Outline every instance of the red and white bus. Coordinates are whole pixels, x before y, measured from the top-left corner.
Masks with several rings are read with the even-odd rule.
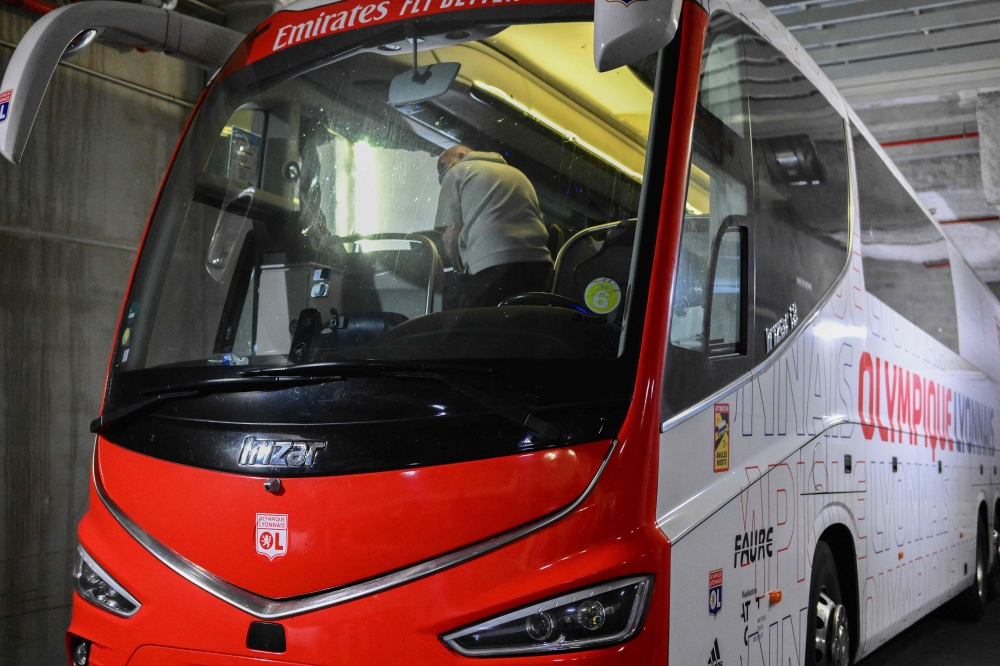
[[[469,664],[488,656],[496,664],[848,664],[859,660],[945,601],[974,619],[982,615],[997,567],[995,519],[1000,493],[994,428],[1000,373],[1000,305],[951,245],[865,127],[790,34],[757,1],[300,0],[264,21],[214,74],[187,126],[155,205],[123,307],[97,432],[89,510],[80,523],[75,598],[67,645],[72,664]],[[457,144],[497,154],[531,181],[554,259],[550,287],[504,297],[495,307],[463,307],[461,276],[436,228],[439,154]],[[84,23],[62,24],[100,4],[71,5],[38,21],[4,76],[12,95],[0,149],[17,159],[41,96],[35,82]],[[164,46],[195,61],[203,50]]]

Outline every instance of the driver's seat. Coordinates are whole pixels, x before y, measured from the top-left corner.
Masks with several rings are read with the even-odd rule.
[[[585,303],[585,292],[590,283],[597,279],[613,280],[624,292],[628,284],[636,227],[635,219],[623,222],[601,225],[583,230],[567,241],[557,260],[552,292],[582,304]],[[606,238],[602,241],[593,238],[606,233]]]

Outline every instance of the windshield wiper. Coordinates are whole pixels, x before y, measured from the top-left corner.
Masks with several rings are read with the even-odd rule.
[[[278,390],[289,387],[329,382],[346,378],[366,375],[396,378],[431,379],[443,382],[497,414],[532,430],[548,442],[559,442],[565,437],[562,429],[519,405],[461,381],[447,373],[490,373],[491,369],[475,366],[419,362],[353,361],[335,361],[242,371],[237,377],[211,378],[169,385],[142,392],[148,397],[103,414],[91,423],[90,432],[101,432],[115,422],[170,400],[220,392],[235,391]]]
[[[418,372],[396,371],[385,373],[389,376],[405,378],[419,378],[434,379],[445,383],[461,393],[485,406],[495,413],[534,431],[544,440],[555,443],[560,441],[565,437],[562,429],[554,424],[537,416],[531,411],[517,404],[439,372]]]
[[[403,378],[432,379],[443,382],[497,414],[532,430],[545,440],[551,442],[561,441],[565,436],[561,428],[517,404],[456,379],[454,374],[487,374],[493,371],[488,368],[450,363],[407,361],[333,361],[327,362],[294,365],[277,368],[265,368],[243,371],[242,376],[283,376],[320,377],[353,376],[370,371],[376,376]]]
[[[487,367],[437,362],[410,361],[344,360],[322,362],[297,364],[278,367],[270,367],[245,370],[237,374],[243,377],[327,377],[349,376],[354,377],[370,372],[374,376],[385,376],[385,372],[398,372],[403,371],[487,374],[493,371]]]
[[[90,424],[90,432],[95,433],[103,431],[113,423],[139,412],[170,400],[220,392],[238,392],[268,390],[278,390],[289,387],[334,381],[336,377],[297,376],[293,377],[241,377],[209,378],[164,386],[141,392],[148,397],[102,414]]]

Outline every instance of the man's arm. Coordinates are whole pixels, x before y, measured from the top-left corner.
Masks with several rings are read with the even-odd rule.
[[[450,261],[456,272],[461,272],[463,268],[459,248],[459,238],[463,223],[461,207],[461,197],[458,179],[454,173],[447,173],[443,180],[436,213],[435,228],[443,231],[443,252]]]
[[[444,250],[446,255],[450,261],[456,272],[462,272],[463,268],[460,256],[459,247],[459,238],[461,229],[457,227],[448,227],[444,229],[443,240]]]

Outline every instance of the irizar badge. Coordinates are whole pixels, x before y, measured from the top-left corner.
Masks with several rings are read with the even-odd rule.
[[[288,545],[288,533],[287,528],[288,518],[287,514],[267,514],[257,513],[256,518],[256,525],[255,546],[258,553],[266,556],[271,560],[287,553]]]

